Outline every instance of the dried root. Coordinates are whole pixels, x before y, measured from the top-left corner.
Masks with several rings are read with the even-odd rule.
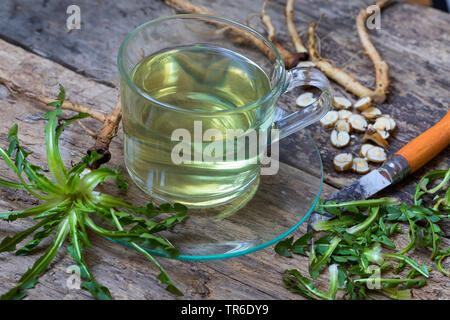
[[[366,159],[362,158],[354,158],[353,161],[352,166],[352,170],[356,173],[361,174],[365,174],[369,172],[370,170],[370,168]]]
[[[343,109],[347,110],[351,108],[352,104],[347,98],[343,97],[334,97],[333,100],[333,106],[338,109]]]
[[[387,155],[384,149],[383,148],[374,146],[374,147],[368,149],[366,155],[367,160],[371,162],[378,163],[382,163],[387,160]]]
[[[111,158],[111,154],[109,150],[110,145],[112,140],[117,134],[118,128],[122,118],[122,109],[119,95],[117,104],[114,109],[106,118],[99,132],[96,137],[94,146],[88,150],[88,154],[95,151],[102,157],[94,162],[89,166],[90,169],[94,169],[98,168],[103,164],[108,162]]]
[[[371,101],[380,102],[384,102],[386,98],[386,94],[389,86],[389,79],[388,74],[389,68],[387,64],[381,57],[372,43],[365,27],[365,22],[368,16],[366,8],[360,11],[356,21],[356,25],[361,44],[374,64],[376,81],[375,90],[371,90],[363,85],[343,70],[336,67],[329,61],[321,58],[316,45],[316,25],[313,21],[308,28],[308,46],[310,58],[315,64],[317,68],[323,72],[328,77],[340,85],[346,90],[361,98],[369,96]],[[390,0],[383,0],[376,3],[381,9]]]
[[[330,111],[319,121],[321,125],[325,128],[332,128],[338,120],[338,112],[336,111]]]
[[[296,102],[297,106],[304,108],[312,104],[318,100],[312,96],[314,95],[310,92],[306,92],[297,97]]]
[[[22,95],[30,99],[38,101],[47,104],[54,101],[54,99],[42,96],[27,90],[14,83],[8,79],[0,78],[0,83],[3,84],[11,93]],[[103,123],[106,119],[106,115],[102,112],[98,111],[86,106],[68,101],[65,101],[61,107],[66,110],[69,110],[81,113],[87,113],[93,118]]]
[[[293,53],[289,51],[276,41],[275,30],[272,21],[270,17],[266,11],[266,7],[269,0],[264,0],[264,2],[261,11],[261,20],[268,34],[267,38],[272,42],[279,52],[284,62],[287,69],[294,67],[298,64],[298,62],[302,60],[306,60],[307,56],[304,52]],[[300,42],[301,44],[301,39]]]
[[[294,22],[294,6],[295,0],[287,0],[286,2],[285,11],[287,27],[288,31],[297,53],[300,53],[304,55],[302,60],[307,60],[308,56],[308,51],[304,45],[296,29]]]
[[[330,137],[332,145],[337,148],[342,148],[347,146],[350,142],[350,136],[348,132],[342,131],[333,130]]]
[[[349,117],[348,121],[353,131],[360,132],[364,132],[366,129],[368,125],[368,124],[365,118],[362,116],[358,114],[353,114]]]
[[[189,13],[198,14],[204,14],[213,15],[215,14],[205,9],[199,5],[188,2],[190,1],[180,0],[165,0],[165,3],[170,6],[182,11]]]
[[[372,106],[361,112],[361,116],[362,115],[368,120],[373,120],[381,116],[382,114],[380,110],[377,108]]]
[[[307,59],[304,53],[299,53],[291,52],[275,41],[275,30],[269,15],[265,14],[266,0],[263,5],[262,13],[260,17],[268,33],[268,38],[279,51],[287,69],[295,67],[299,61]],[[179,10],[188,13],[216,15],[214,12],[209,11],[198,5],[185,0],[165,0],[166,4]],[[224,29],[233,33],[236,37],[235,41],[239,43],[249,42],[267,54],[270,54],[266,45],[260,40],[255,37],[251,37],[240,29],[224,25]]]
[[[369,150],[370,149],[375,147],[374,145],[370,144],[363,144],[360,149],[359,154],[359,155],[361,158],[365,158],[367,157],[367,153]]]
[[[316,40],[316,25],[313,21],[308,28],[308,44],[310,59],[315,63],[316,67],[320,70],[330,79],[341,85],[344,89],[359,97],[369,96],[369,95],[373,94],[372,90],[364,86],[343,70],[336,67],[329,61],[321,58],[317,49]]]
[[[338,115],[340,120],[348,120],[353,113],[351,111],[347,110],[340,110],[339,112],[338,110]]]
[[[338,120],[335,124],[335,130],[339,132],[343,132],[350,133],[351,129],[350,123],[345,120]]]
[[[362,143],[363,142],[371,141],[384,148],[387,148],[389,144],[388,144],[387,140],[383,138],[383,137],[378,130],[375,129],[371,126],[370,125],[362,139]]]
[[[372,97],[375,102],[384,102],[386,98],[386,93],[387,93],[390,81],[389,80],[389,67],[386,62],[382,59],[380,55],[371,41],[366,29],[365,24],[366,20],[369,15],[369,11],[365,8],[360,11],[356,20],[356,25],[361,44],[374,65],[376,80],[375,88],[374,93]],[[387,4],[391,0],[382,0],[375,3],[380,9]]]
[[[371,103],[372,103],[372,99],[369,97],[364,97],[360,99],[354,104],[355,109],[361,112],[365,110],[370,107]]]

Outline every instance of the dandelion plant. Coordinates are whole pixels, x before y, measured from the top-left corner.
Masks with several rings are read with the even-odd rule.
[[[179,204],[164,204],[158,207],[150,203],[139,208],[122,199],[96,191],[98,185],[108,179],[114,179],[119,182],[119,186],[126,186],[120,172],[104,167],[93,170],[87,170],[89,164],[97,160],[99,156],[95,151],[83,158],[80,163],[68,169],[64,165],[59,152],[58,140],[65,127],[75,120],[87,117],[87,114],[80,113],[70,118],[63,118],[61,106],[66,98],[62,86],[58,100],[50,104],[55,108],[44,116],[47,120],[45,128],[45,142],[49,177],[44,170],[29,160],[29,154],[21,145],[18,138],[18,128],[17,124],[10,128],[8,138],[9,146],[4,149],[0,147],[0,156],[18,177],[18,182],[0,179],[0,187],[26,190],[42,202],[37,206],[24,210],[0,213],[0,220],[12,222],[18,219],[32,218],[36,222],[33,226],[10,237],[4,238],[0,243],[0,252],[15,251],[16,255],[27,255],[33,253],[36,247],[46,238],[52,237],[51,243],[45,252],[19,280],[17,285],[2,295],[0,299],[21,299],[27,295],[27,290],[33,288],[38,281],[38,277],[44,273],[66,240],[70,240],[68,251],[81,270],[81,276],[84,282],[80,285],[98,299],[112,299],[108,289],[97,282],[88,267],[83,255],[83,248],[92,248],[88,236],[87,229],[97,234],[115,240],[128,241],[133,248],[142,253],[159,268],[160,273],[157,278],[165,285],[167,290],[176,295],[182,295],[159,263],[143,247],[151,248],[156,252],[172,257],[178,256],[178,250],[166,240],[154,234],[170,228],[183,220],[186,216],[186,207]],[[96,223],[97,219],[105,221],[113,227],[106,229]],[[32,236],[31,240],[19,247],[22,242]]]

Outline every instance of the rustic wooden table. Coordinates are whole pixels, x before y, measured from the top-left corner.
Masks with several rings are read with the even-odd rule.
[[[0,77],[8,79],[27,89],[50,96],[56,96],[58,82],[65,86],[70,100],[93,106],[103,111],[110,111],[116,101],[118,76],[116,66],[116,57],[121,41],[135,27],[151,19],[177,12],[159,0],[96,1],[80,0],[76,2],[81,8],[81,30],[66,31],[66,9],[73,1],[45,0],[3,0],[0,5]],[[450,40],[450,15],[432,9],[399,2],[383,10],[381,29],[371,33],[374,43],[390,66],[392,83],[387,101],[379,106],[383,113],[391,114],[397,121],[398,126],[391,141],[388,153],[392,154],[411,139],[434,124],[447,112],[449,104]],[[300,258],[291,259],[276,257],[272,246],[250,255],[221,261],[183,262],[163,259],[163,264],[173,279],[185,293],[184,299],[303,299],[282,288],[281,275],[286,268],[298,268],[306,274],[307,260]],[[357,77],[367,86],[372,87],[374,82],[372,63],[362,52],[354,24],[357,13],[369,1],[296,0],[295,21],[300,31],[304,31],[308,23],[325,14],[320,23],[321,54]],[[143,257],[132,251],[93,235],[94,250],[88,252],[87,259],[99,281],[107,285],[116,299],[173,299],[155,279],[157,272]],[[19,123],[21,140],[26,148],[34,152],[33,159],[41,164],[45,163],[42,137],[44,124],[40,115],[49,109],[45,105],[18,95],[13,95],[0,84],[0,107],[1,113],[0,144],[5,146],[8,129],[15,123]],[[29,294],[30,299],[89,299],[90,295],[82,290],[68,290],[66,268],[74,263],[65,252],[59,254],[50,271],[41,278],[40,282]],[[317,124],[307,129],[319,146],[324,163],[324,197],[353,181],[357,176],[353,174],[337,174],[330,163],[335,151],[330,151],[329,134]],[[302,166],[304,154],[298,142],[298,135],[294,134],[281,142],[282,170],[291,176],[295,176],[297,187],[306,189],[308,182],[318,178],[318,172],[310,172]],[[205,8],[235,20],[244,21],[249,14],[260,12],[262,0],[244,1],[197,0]],[[37,256],[17,257],[4,252],[0,257],[0,292],[5,292],[32,263]],[[450,167],[450,154],[448,148],[422,169],[385,193],[401,197],[405,202],[411,202],[412,187],[425,172],[433,169]],[[93,142],[79,127],[73,126],[63,134],[61,145],[63,157],[69,166],[71,159],[79,159]],[[450,298],[450,281],[434,270],[427,286],[414,291],[414,297],[419,299]],[[34,204],[25,192],[2,189],[0,191],[0,211],[24,208]],[[279,41],[287,47],[291,46],[285,25],[283,0],[272,0],[267,7],[277,30]],[[120,135],[112,144],[113,166],[123,166],[122,141]],[[0,238],[24,228],[28,223],[12,223],[0,222]],[[429,253],[417,250],[411,255],[420,261],[427,262]],[[0,169],[0,177],[13,177],[3,165]],[[444,225],[445,232],[444,245],[449,246],[449,227]],[[335,85],[336,93],[355,99]],[[252,25],[263,33],[262,26],[254,18]],[[320,287],[327,288],[325,277],[320,279]],[[356,143],[348,149],[355,151],[360,143]],[[282,104],[287,107],[287,102],[293,100],[285,99]],[[97,126],[95,122],[89,120],[88,125]],[[303,225],[297,234],[305,230]]]

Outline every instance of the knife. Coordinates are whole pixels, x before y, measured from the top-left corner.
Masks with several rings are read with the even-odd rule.
[[[387,161],[379,168],[374,170],[347,186],[328,197],[326,201],[335,201],[340,202],[366,199],[389,186],[401,180],[410,173],[415,172],[447,147],[450,143],[450,110],[437,124],[432,127],[411,141],[398,151],[391,159]],[[335,216],[329,213],[321,214],[313,211],[308,220],[307,229],[308,233],[314,224],[320,221],[332,220]]]

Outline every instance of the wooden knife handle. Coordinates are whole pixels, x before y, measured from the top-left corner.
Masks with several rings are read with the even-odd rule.
[[[448,111],[446,115],[436,124],[432,127],[411,141],[397,152],[396,155],[401,155],[407,160],[410,165],[410,172],[414,172],[420,168],[433,158],[450,144],[450,111]]]

